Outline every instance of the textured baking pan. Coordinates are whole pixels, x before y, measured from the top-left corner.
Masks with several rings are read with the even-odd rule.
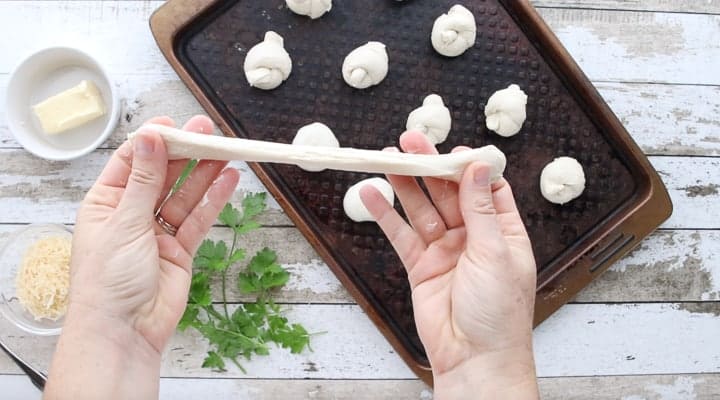
[[[337,2],[331,13],[318,20],[293,15],[282,0],[254,1],[170,0],[153,15],[150,26],[165,57],[226,135],[290,143],[299,127],[318,120],[332,127],[344,147],[377,149],[396,144],[408,114],[430,93],[441,94],[453,113],[453,132],[439,150],[444,153],[458,145],[477,147],[493,143],[508,155],[507,177],[515,189],[517,201],[533,243],[538,266],[538,296],[535,323],[540,323],[670,216],[672,205],[658,175],[600,96],[527,1],[511,0],[465,0],[461,2],[475,14],[478,27],[478,44],[461,57],[447,60],[434,52],[428,38],[435,18],[448,10],[457,0],[415,0],[402,3],[388,0],[345,0]],[[310,173],[288,165],[252,165],[253,169],[326,262],[414,371],[429,383],[432,375],[414,326],[410,293],[403,268],[389,243],[374,223],[354,223],[343,215],[342,198],[347,188],[368,175],[334,171]],[[267,92],[251,88],[245,80],[242,68],[246,53],[270,29],[282,35],[295,67],[289,80],[277,90]],[[361,92],[344,84],[340,72],[344,57],[354,48],[371,40],[382,41],[388,46],[391,63],[389,76],[381,85]],[[519,84],[529,95],[528,119],[521,133],[508,140],[486,130],[483,109],[490,94],[513,83]],[[553,205],[541,198],[538,175],[544,166],[558,156],[576,157],[584,167],[588,180],[584,195],[566,206]]]

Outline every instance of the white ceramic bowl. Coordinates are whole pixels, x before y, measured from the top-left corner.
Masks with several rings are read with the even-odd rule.
[[[23,61],[11,75],[6,94],[6,115],[10,130],[17,141],[28,151],[39,157],[51,160],[71,160],[85,155],[98,148],[111,134],[119,121],[120,107],[117,91],[108,75],[96,60],[82,51],[67,47],[54,47],[38,51]],[[30,107],[49,97],[77,85],[81,80],[91,80],[96,84],[103,97],[107,110],[105,115],[84,125],[58,135],[49,135],[44,133],[37,118]]]
[[[58,236],[72,238],[72,232],[63,225],[47,224],[31,224],[11,234],[0,250],[0,314],[23,330],[33,334],[45,336],[60,334],[63,322],[62,318],[56,321],[45,319],[36,320],[22,305],[16,296],[16,277],[23,258],[28,248],[41,239]]]

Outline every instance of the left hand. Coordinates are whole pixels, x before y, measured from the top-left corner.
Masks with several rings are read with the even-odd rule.
[[[239,173],[234,169],[225,169],[226,163],[211,161],[201,161],[181,188],[163,207],[160,214],[164,220],[178,228],[175,237],[169,234],[156,222],[155,213],[189,160],[168,161],[164,142],[158,134],[146,128],[142,133],[133,143],[125,142],[115,153],[85,198],[79,211],[73,241],[71,273],[71,294],[68,316],[70,325],[80,315],[92,314],[102,319],[112,319],[136,332],[159,353],[172,335],[185,309],[192,274],[191,267],[194,253],[232,194],[239,180]],[[208,117],[192,117],[183,130],[205,133],[213,132],[213,123]],[[148,121],[155,124],[175,125],[170,118],[162,117]]]

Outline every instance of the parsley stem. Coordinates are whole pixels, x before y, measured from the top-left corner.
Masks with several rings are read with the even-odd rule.
[[[259,340],[254,339],[245,335],[241,333],[229,330],[222,328],[216,327],[215,329],[218,331],[223,332],[236,337],[244,339],[256,346],[259,346],[263,344],[263,342]]]
[[[199,162],[200,160],[190,159],[182,171],[178,178],[169,191],[166,196],[156,210],[155,216],[158,216],[163,207],[176,192],[180,189]]]
[[[223,306],[225,315],[227,319],[230,319],[228,309],[227,307],[226,290],[227,268],[222,271],[222,273],[222,280],[221,282],[222,286],[222,290]],[[236,246],[237,246],[238,234],[236,229],[233,229],[233,239],[229,255],[232,259]]]
[[[223,320],[224,319],[222,315],[216,311],[213,305],[209,305],[204,307],[209,316],[215,317],[215,318],[219,320]]]

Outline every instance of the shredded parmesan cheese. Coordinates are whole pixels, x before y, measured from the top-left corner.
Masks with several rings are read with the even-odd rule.
[[[69,238],[57,236],[41,239],[28,248],[23,257],[16,279],[16,293],[21,304],[38,320],[44,318],[52,320],[57,320],[64,316],[67,309],[69,288],[71,242]]]

